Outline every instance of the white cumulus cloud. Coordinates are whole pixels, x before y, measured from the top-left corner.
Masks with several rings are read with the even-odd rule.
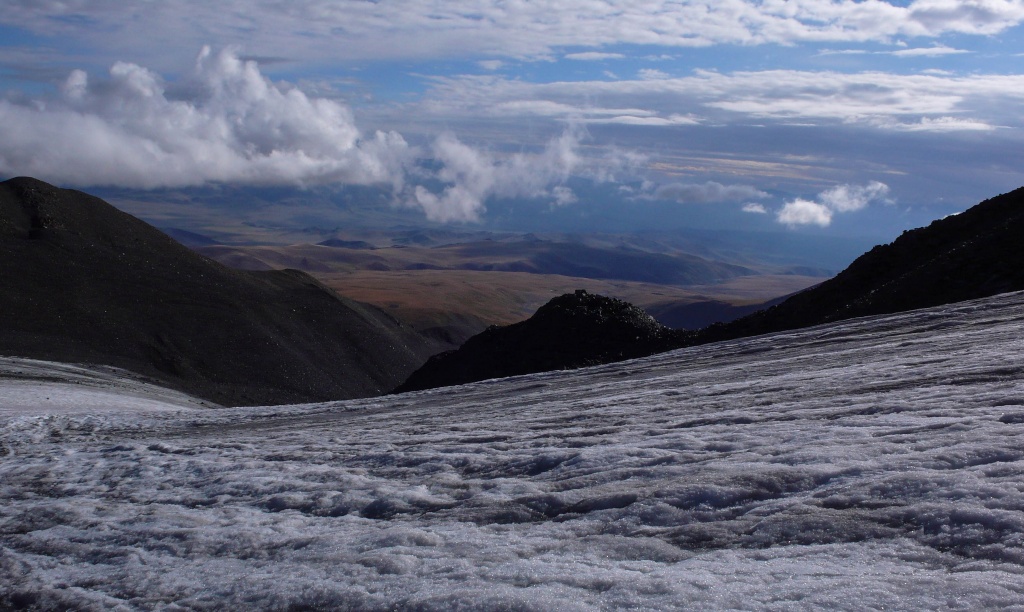
[[[840,185],[821,192],[814,201],[799,198],[785,203],[777,214],[777,219],[780,223],[793,227],[803,225],[814,225],[825,227],[830,225],[836,213],[854,212],[866,208],[872,201],[884,201],[891,190],[887,185],[878,181],[872,181],[865,185]]]
[[[816,225],[825,227],[831,224],[833,213],[826,205],[799,198],[786,203],[778,213],[777,218],[779,222],[789,226],[808,225]]]
[[[78,186],[113,185],[145,188],[190,186],[213,182],[306,184],[311,183],[390,184],[399,189],[412,151],[400,134],[389,132],[361,135],[348,108],[330,99],[310,97],[294,87],[272,82],[261,74],[255,61],[242,61],[232,49],[214,53],[204,47],[190,76],[181,82],[169,84],[153,71],[132,63],[116,62],[105,79],[93,82],[84,71],[74,70],[63,84],[61,100],[29,106],[0,101],[0,122],[5,136],[0,141],[0,175],[24,174]]]
[[[863,186],[853,185],[840,185],[825,191],[819,195],[819,199],[825,206],[837,212],[851,212],[860,210],[866,207],[870,202],[883,199],[887,196],[890,190],[887,185],[878,181],[872,181]]]
[[[486,200],[491,197],[551,197],[555,205],[565,205],[575,201],[575,195],[563,184],[583,162],[577,152],[579,132],[569,128],[558,137],[549,141],[542,151],[535,153],[520,153],[501,157],[465,144],[451,134],[444,134],[437,138],[432,146],[433,160],[442,165],[436,177],[446,185],[437,193],[422,185],[416,185],[407,204],[421,208],[429,219],[442,222],[477,222],[486,208]]]

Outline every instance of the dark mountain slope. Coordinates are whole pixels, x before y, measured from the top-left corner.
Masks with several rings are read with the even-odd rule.
[[[678,345],[682,338],[682,334],[660,324],[641,309],[626,302],[577,290],[574,294],[566,294],[551,300],[526,321],[503,327],[492,327],[471,338],[457,350],[445,352],[433,357],[395,391],[400,392],[466,383],[485,379],[552,370],[571,369],[643,356],[671,349]]]
[[[99,199],[77,191],[59,189],[35,179],[17,178],[0,184],[0,354],[70,362],[88,362],[119,366],[154,378],[162,384],[223,404],[279,403],[350,398],[383,393],[402,380],[434,350],[422,338],[376,308],[338,297],[311,277],[298,271],[248,272],[232,270],[187,249],[159,231]]]
[[[779,305],[722,326],[713,326],[701,332],[697,341],[705,342],[804,327],[862,316],[900,312],[994,295],[1024,289],[1024,187],[983,202],[962,213],[934,221],[929,226],[908,231],[889,245],[877,246],[860,257],[836,277],[791,297]]]
[[[874,247],[833,279],[797,294],[772,307],[725,324],[717,324],[692,332],[661,332],[649,337],[638,333],[633,341],[627,334],[610,343],[608,330],[592,312],[569,310],[557,324],[542,324],[539,318],[543,310],[572,296],[558,297],[525,322],[505,328],[493,329],[469,340],[460,350],[435,356],[396,391],[422,389],[552,369],[564,369],[652,354],[660,351],[811,326],[855,317],[901,312],[1024,289],[1024,187],[978,204],[965,212],[936,221],[924,228],[906,232],[890,245]],[[546,357],[546,351],[559,351],[559,359],[551,360]],[[571,319],[577,315],[583,318],[580,324]],[[604,349],[607,341],[615,350]]]

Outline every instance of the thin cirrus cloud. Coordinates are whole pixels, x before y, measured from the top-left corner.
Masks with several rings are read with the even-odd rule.
[[[835,214],[854,212],[864,209],[872,202],[885,200],[890,190],[887,185],[878,181],[872,181],[864,185],[840,185],[820,193],[815,200],[799,198],[786,202],[776,215],[778,222],[791,227],[806,225],[829,226]]]
[[[418,0],[337,3],[327,0],[299,0],[283,3],[266,0],[226,0],[216,3],[187,0],[171,3],[133,5],[109,0],[17,2],[5,6],[3,22],[47,35],[72,36],[102,46],[111,44],[110,32],[116,32],[117,46],[143,49],[164,44],[197,45],[212,39],[222,44],[246,43],[273,55],[306,59],[413,58],[452,56],[468,53],[495,57],[544,58],[560,48],[583,47],[579,54],[616,44],[696,47],[723,44],[794,44],[804,42],[889,42],[895,37],[934,37],[950,34],[994,35],[1024,21],[1024,4],[1019,0],[982,0],[958,3],[947,0],[915,0],[900,3],[848,0],[801,0],[797,2],[763,2],[756,0],[730,0],[725,2],[656,0],[640,4],[623,0],[506,3],[498,0],[440,4]]]
[[[581,52],[577,53],[571,53],[564,56],[567,59],[581,61],[599,61],[611,59],[621,59],[625,58],[625,55],[619,53],[599,52]]]
[[[908,75],[874,71],[847,73],[831,71],[784,70],[721,72],[698,70],[683,78],[644,72],[644,77],[632,80],[599,80],[532,83],[516,79],[470,76],[435,77],[417,109],[429,115],[456,117],[494,117],[517,112],[563,119],[576,118],[585,121],[629,123],[636,125],[696,124],[707,122],[722,124],[750,119],[780,121],[807,121],[819,124],[853,125],[898,131],[975,131],[1010,125],[1020,126],[1021,120],[1015,109],[1024,101],[1024,75],[982,74],[963,75],[930,73]],[[602,107],[594,107],[592,100],[601,100]]]
[[[902,49],[887,51],[871,51],[860,49],[823,50],[817,54],[823,56],[832,55],[888,55],[898,57],[937,57],[953,55],[958,55],[972,53],[968,50],[949,47],[945,45],[934,45],[930,47],[919,47]]]
[[[671,200],[688,204],[692,203],[699,204],[741,201],[747,199],[758,199],[765,198],[770,195],[749,185],[726,185],[713,181],[702,183],[672,183],[660,186],[654,192],[653,197],[658,199]]]

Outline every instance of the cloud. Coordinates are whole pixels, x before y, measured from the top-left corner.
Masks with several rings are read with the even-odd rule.
[[[106,78],[93,82],[84,71],[74,70],[62,84],[62,99],[26,106],[0,100],[0,121],[5,135],[0,141],[0,175],[28,174],[58,183],[80,185],[113,185],[145,188],[194,186],[212,182],[309,184],[314,183],[389,184],[398,189],[403,185],[404,170],[414,153],[400,134],[390,132],[361,135],[348,108],[333,100],[310,97],[294,87],[272,82],[261,74],[255,61],[242,61],[232,49],[215,53],[204,47],[190,75],[179,83],[167,83],[153,71],[132,63],[116,62]]]
[[[785,204],[777,214],[777,218],[779,222],[789,226],[806,225],[816,225],[825,227],[831,224],[833,213],[827,206],[811,201],[798,198]]]
[[[870,202],[884,199],[888,194],[890,190],[887,185],[878,181],[872,181],[863,186],[853,185],[840,185],[825,191],[819,194],[819,200],[830,209],[837,212],[852,212],[864,209]]]
[[[818,52],[817,55],[823,56],[834,55],[888,55],[898,57],[937,57],[950,55],[971,53],[971,51],[953,48],[943,45],[934,45],[931,47],[909,48],[887,51],[871,51],[860,49],[824,50]]]
[[[568,129],[558,137],[549,141],[542,151],[535,153],[521,153],[500,157],[464,144],[451,134],[443,134],[436,139],[432,148],[433,160],[442,165],[436,177],[447,185],[437,193],[421,185],[415,186],[406,204],[423,210],[428,219],[441,222],[472,222],[479,221],[487,199],[493,197],[551,197],[554,205],[566,205],[575,201],[575,196],[569,188],[562,185],[583,162],[577,152],[580,135],[579,129]]]
[[[725,185],[712,181],[701,184],[695,184],[673,183],[661,186],[654,191],[654,197],[658,199],[673,200],[683,203],[711,203],[736,201],[753,198],[766,198],[768,194],[753,187],[745,185]]]
[[[591,157],[583,160],[578,151],[582,127],[570,127],[534,152],[500,155],[466,144],[449,132],[435,138],[426,152],[410,146],[399,132],[380,131],[364,136],[349,109],[335,100],[310,96],[287,83],[275,83],[262,75],[255,61],[244,61],[231,49],[215,53],[204,47],[187,77],[168,83],[153,71],[132,63],[115,62],[106,78],[93,80],[84,71],[75,70],[62,82],[60,99],[20,105],[0,100],[0,124],[5,135],[0,140],[0,175],[31,175],[56,183],[80,186],[109,185],[144,189],[195,186],[213,183],[306,185],[319,184],[388,185],[400,202],[419,208],[432,220],[447,222],[479,221],[488,197],[550,198],[554,206],[574,204],[577,196],[564,184],[575,171],[599,181],[611,180],[617,170],[640,163],[641,157],[612,147],[591,147]],[[509,107],[511,113],[561,114],[557,105],[541,102]],[[636,109],[594,110],[611,119]]]
[[[669,75],[661,70],[645,68],[638,71],[639,78],[646,80],[657,80],[669,78]]]
[[[701,122],[692,116],[673,114],[667,117],[654,116],[648,111],[638,111],[633,114],[626,114],[611,116],[595,116],[586,118],[583,122],[594,124],[614,124],[640,126],[653,126],[658,127],[688,125],[696,125]]]
[[[915,122],[904,122],[888,119],[881,119],[875,124],[886,129],[910,132],[959,132],[982,131],[993,131],[999,127],[982,121],[971,119],[944,116],[935,118],[923,117]]]
[[[764,205],[757,203],[747,203],[742,207],[742,211],[749,213],[760,214],[767,214],[768,211]]]
[[[493,71],[498,70],[506,64],[500,60],[493,60],[483,60],[476,62],[480,67],[486,70]]]
[[[831,224],[834,214],[859,211],[868,206],[871,202],[885,199],[890,190],[886,184],[876,181],[872,181],[865,185],[839,185],[820,193],[815,201],[799,198],[785,203],[777,214],[777,219],[780,223],[793,227],[803,225],[817,225],[823,228]]]
[[[914,48],[904,49],[888,52],[891,55],[899,57],[934,57],[950,55],[971,53],[970,51],[953,48],[943,45],[935,45],[935,46],[924,48]]]
[[[563,185],[557,185],[552,190],[552,194],[554,198],[553,206],[565,206],[576,203],[578,202],[578,198],[574,192],[569,188]]]
[[[567,59],[581,61],[597,61],[611,59],[621,59],[625,57],[623,54],[618,53],[596,52],[581,52],[577,53],[571,53],[564,56]]]
[[[537,83],[494,77],[437,77],[417,111],[436,118],[507,117],[518,113],[591,123],[613,123],[629,125],[728,125],[771,122],[808,125],[847,126],[896,131],[969,132],[1002,126],[1023,127],[1021,115],[1015,110],[1024,104],[1024,75],[976,74],[961,76],[931,72],[926,74],[899,74],[875,71],[848,73],[827,71],[776,70],[723,73],[699,69],[689,76],[648,79],[572,81]]]
[[[100,49],[131,50],[157,59],[168,51],[216,40],[222,44],[244,44],[268,56],[297,58],[305,61],[379,59],[414,59],[463,56],[534,58],[557,55],[557,50],[582,47],[593,49],[579,54],[602,53],[601,48],[616,45],[654,45],[681,48],[721,45],[794,44],[802,42],[887,42],[899,37],[936,37],[948,34],[993,35],[1018,25],[1024,20],[1024,4],[1019,0],[916,0],[895,2],[848,0],[685,2],[666,0],[638,3],[625,0],[505,3],[500,0],[482,0],[473,3],[381,2],[334,2],[327,0],[294,0],[290,2],[227,0],[213,4],[196,0],[162,3],[157,10],[151,4],[128,4],[103,0],[8,2],[0,16],[0,22],[47,36],[86,43]]]

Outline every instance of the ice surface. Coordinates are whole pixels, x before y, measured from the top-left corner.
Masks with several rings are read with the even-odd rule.
[[[184,394],[141,381],[139,376],[113,367],[75,365],[12,357],[0,357],[0,418],[21,415],[88,413],[118,410],[131,412],[176,410],[213,406],[209,403]]]
[[[932,309],[696,348],[591,369],[529,376],[372,400],[284,407],[205,410],[89,410],[0,416],[0,604],[83,609],[548,609],[639,608],[742,609],[968,609],[1021,607],[1024,586],[1024,293]]]

